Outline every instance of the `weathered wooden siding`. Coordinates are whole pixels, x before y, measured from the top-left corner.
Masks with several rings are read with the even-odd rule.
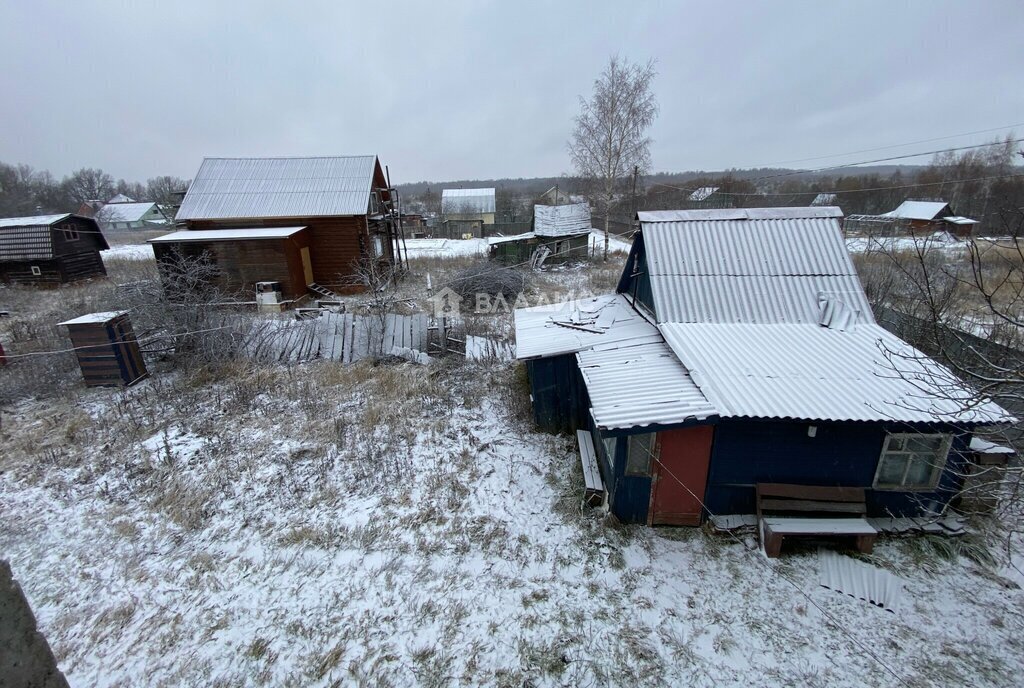
[[[68,325],[69,334],[87,386],[113,386],[130,385],[148,375],[133,330],[127,317],[122,316],[106,323],[100,323]]]
[[[62,255],[58,260],[63,280],[67,282],[107,275],[106,270],[99,251],[94,250],[80,253]]]
[[[95,222],[89,219],[72,216],[54,225],[51,229],[51,238],[54,256],[59,257],[99,251],[108,248],[107,243]],[[71,225],[78,231],[78,239],[68,239],[60,228],[67,225]]]
[[[589,426],[590,400],[576,361],[575,354],[567,354],[548,358],[526,361],[536,424],[542,429],[549,432],[572,432]]]
[[[45,260],[8,262],[0,263],[0,277],[5,283],[31,285],[46,287],[56,287],[64,282],[59,259]],[[41,274],[37,276],[32,273],[32,266],[38,267]]]

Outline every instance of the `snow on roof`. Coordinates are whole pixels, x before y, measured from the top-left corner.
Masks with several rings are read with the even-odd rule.
[[[592,226],[590,205],[586,203],[553,206],[539,205],[534,206],[534,231],[539,236],[549,237],[570,236],[589,232]]]
[[[909,200],[904,202],[894,210],[883,214],[880,216],[901,219],[929,221],[936,219],[943,211],[949,210],[948,203],[941,201],[934,202],[930,201],[913,201]]]
[[[688,200],[693,201],[702,201],[706,200],[716,192],[718,191],[720,187],[713,187],[710,186],[706,187],[702,187],[695,190],[689,195]]]
[[[515,310],[516,358],[523,360],[577,352],[601,344],[628,340],[633,343],[658,342],[663,340],[655,327],[632,308],[625,296],[617,293],[567,302]]]
[[[980,221],[962,216],[947,216],[942,218],[943,221],[946,222],[959,225],[969,225],[978,224]]]
[[[707,221],[736,220],[764,220],[838,218],[843,217],[842,209],[834,206],[822,207],[792,207],[678,210],[640,211],[637,214],[640,223]]]
[[[108,204],[117,204],[134,203],[135,199],[119,193],[107,201]]]
[[[495,188],[477,188],[475,189],[443,189],[442,194],[442,214],[495,213]]]
[[[831,206],[835,204],[837,199],[837,194],[833,193],[820,193],[815,196],[811,203],[811,206]]]
[[[1017,452],[1012,448],[996,444],[990,441],[977,437],[972,437],[969,444],[969,449],[974,452],[984,454],[1013,454]]]
[[[94,220],[69,213],[59,214],[9,218],[0,219],[0,261],[47,260],[53,258],[53,236],[52,226],[71,217],[75,217],[89,224],[91,228],[89,232],[98,233],[98,248],[101,250],[110,248]]]
[[[70,320],[58,323],[58,325],[102,324],[128,313],[128,311],[111,311],[109,312],[102,312],[86,314]]]
[[[871,310],[842,237],[834,207],[806,208],[739,209],[698,211],[664,211],[639,213],[643,246],[658,322],[680,322],[817,323],[820,319],[823,299],[835,299],[858,313],[853,322],[873,323]]]
[[[715,415],[717,411],[704,395],[667,345],[663,341],[646,343],[622,342],[600,345],[592,349],[577,353],[576,357],[590,397],[594,421],[600,429],[619,429],[650,425],[671,425],[693,420],[703,420]]]
[[[308,217],[366,215],[374,176],[378,164],[376,156],[344,157],[246,158],[205,158],[186,194],[177,215],[177,220],[268,218],[273,217]]]
[[[156,204],[152,202],[143,202],[135,203],[123,202],[121,203],[114,203],[105,205],[97,212],[96,217],[97,221],[105,223],[126,222],[138,222],[148,213],[153,209]]]
[[[0,228],[14,227],[49,226],[70,216],[70,213],[59,214],[5,218],[0,218]]]
[[[294,227],[268,228],[249,228],[191,231],[179,231],[151,239],[148,243],[182,243],[212,241],[228,241],[274,239],[280,239],[289,237],[306,228],[304,225]]]
[[[971,404],[972,396],[959,380],[949,371],[878,325],[859,325],[854,330],[841,331],[815,325],[717,324],[667,323],[659,326],[669,346],[722,417],[739,417],[837,421],[965,422],[986,423],[1007,422],[1011,416],[993,403]]]
[[[525,240],[535,238],[537,235],[533,231],[520,234],[507,236],[501,236],[487,237],[486,240],[489,245]]]

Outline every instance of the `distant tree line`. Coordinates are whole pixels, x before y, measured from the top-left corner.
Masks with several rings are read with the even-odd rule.
[[[889,174],[859,173],[857,168],[848,168],[836,174],[806,173],[790,170],[766,170],[763,175],[751,175],[749,171],[734,170],[718,175],[699,175],[680,182],[647,182],[636,207],[649,210],[668,209],[792,206],[809,206],[819,194],[837,194],[831,204],[840,206],[845,214],[880,214],[893,210],[907,199],[940,200],[950,203],[955,213],[981,220],[985,230],[1017,235],[1024,229],[1024,167],[1020,167],[1021,154],[1012,134],[990,146],[956,153],[949,152],[936,155],[929,165],[912,168],[907,172],[898,168]],[[615,215],[626,218],[634,204],[627,197],[629,180],[623,179]],[[716,193],[702,201],[691,199],[692,191],[703,187],[718,187]]]
[[[189,181],[171,176],[160,176],[149,179],[145,184],[114,179],[111,175],[99,169],[83,168],[72,173],[59,180],[46,170],[37,170],[26,164],[9,164],[0,162],[0,217],[11,217],[53,213],[76,212],[85,201],[106,201],[120,193],[137,201],[149,201],[164,204],[171,204],[179,201],[181,197],[174,194],[186,191]]]

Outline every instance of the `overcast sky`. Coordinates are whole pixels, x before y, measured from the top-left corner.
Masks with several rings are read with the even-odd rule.
[[[651,132],[653,169],[661,172],[755,166],[1024,123],[1024,2],[706,2],[459,3],[222,1],[120,2],[0,0],[0,161],[27,163],[60,175],[84,166],[101,167],[115,176],[139,181],[162,173],[191,178],[204,156],[376,154],[390,167],[393,182],[554,175],[571,171],[565,145],[579,101],[613,52],[635,61],[657,60],[660,115]],[[803,163],[820,165],[985,141],[994,133],[870,154]]]

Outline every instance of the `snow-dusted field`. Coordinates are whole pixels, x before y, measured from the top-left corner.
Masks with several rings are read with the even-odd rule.
[[[906,588],[898,615],[819,587],[817,557],[811,552],[769,561],[743,543],[693,530],[617,526],[578,506],[582,485],[573,441],[532,430],[522,375],[513,364],[478,366],[452,362],[425,367],[316,364],[287,368],[241,368],[224,373],[160,374],[127,391],[81,389],[68,399],[31,401],[3,409],[0,463],[0,543],[72,685],[502,685],[893,686],[1018,685],[1024,668],[1024,558],[985,568],[965,558],[942,560],[925,541],[882,541],[871,560],[901,576]]]
[[[151,244],[124,244],[122,245],[114,245],[109,250],[101,251],[101,255],[104,260],[112,259],[131,260],[151,260],[155,258]]]

